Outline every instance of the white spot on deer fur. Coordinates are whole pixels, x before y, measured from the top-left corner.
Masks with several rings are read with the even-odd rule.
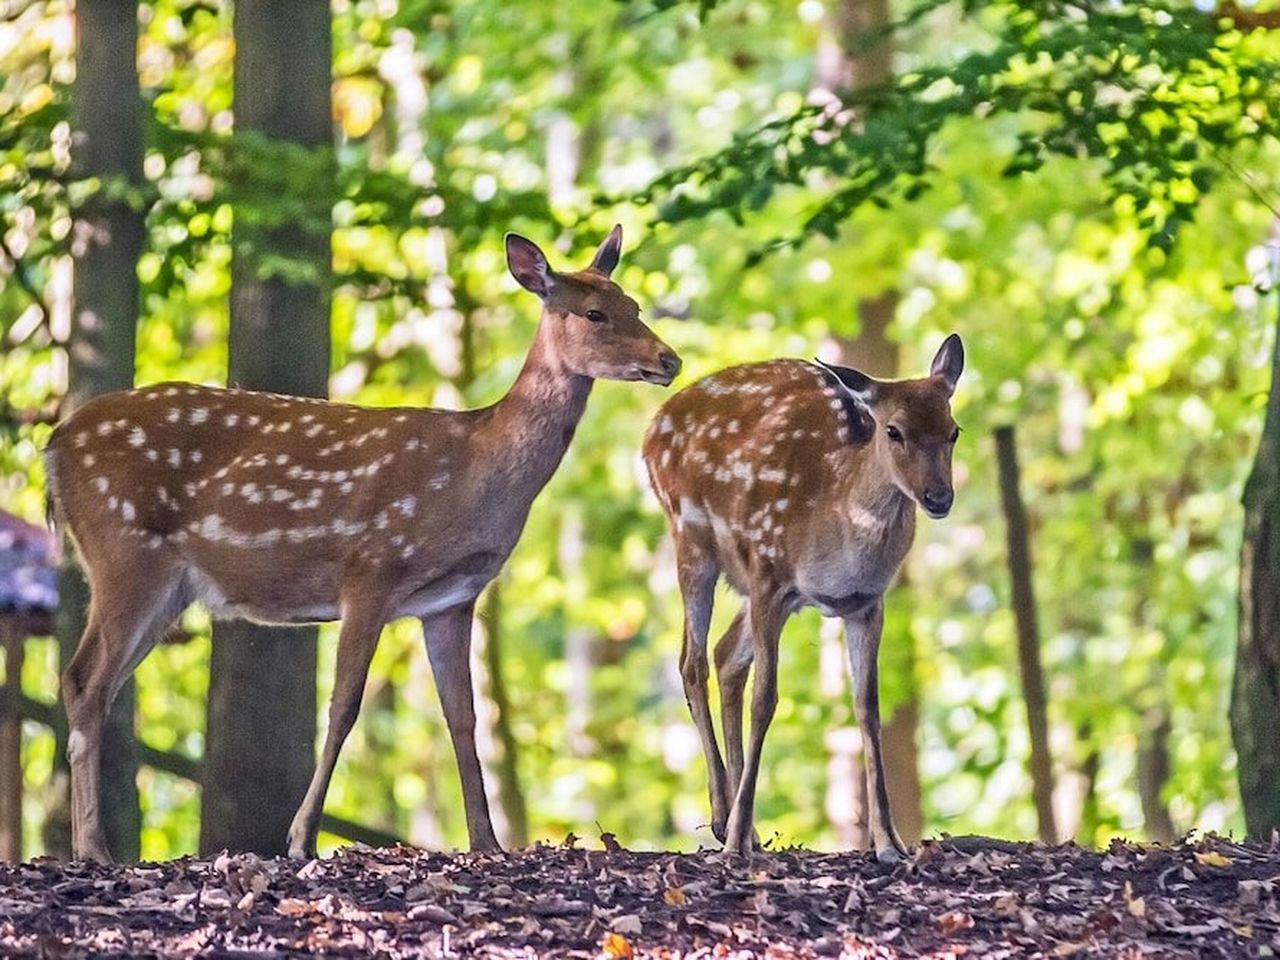
[[[275,465],[282,466],[289,462],[289,458],[287,454],[282,453],[276,455],[275,460]]]
[[[797,429],[792,431],[791,435],[792,439],[798,440],[803,438],[805,435],[805,431],[801,429]]]
[[[672,456],[672,452],[670,448],[663,450],[660,460],[660,463],[663,468],[669,467]]]
[[[440,490],[447,486],[450,480],[450,474],[447,472],[441,472],[432,476],[429,481],[429,486],[434,490]]]
[[[101,436],[108,436],[112,430],[112,424],[108,422],[104,421],[98,424],[96,432]]]
[[[208,420],[209,414],[209,409],[202,407],[192,408],[188,417],[190,425],[199,425],[204,423]]]
[[[324,431],[324,427],[319,424],[314,424],[305,431],[305,435],[309,438],[314,438]]]
[[[104,476],[97,476],[93,481],[97,491],[101,494],[105,494],[109,487],[109,480]]]
[[[724,466],[717,468],[714,475],[716,480],[723,483],[729,482],[733,476],[732,472]]]
[[[229,496],[233,494],[236,488],[236,484],[233,482],[223,482],[221,489],[221,494],[224,496]]]
[[[781,483],[788,479],[785,471],[781,469],[769,467],[760,471],[758,475],[758,479],[763,482],[774,482]]]
[[[293,498],[293,492],[287,489],[280,487],[276,487],[272,490],[271,497],[272,502],[284,502]]]
[[[277,431],[281,433],[289,432],[292,428],[292,421],[286,421],[281,423],[277,427]]]
[[[375,516],[374,525],[377,529],[382,530],[386,529],[389,525],[389,516],[385,510],[380,512]]]
[[[402,559],[409,559],[416,551],[416,547],[411,544],[401,548],[400,555]]]
[[[409,495],[401,498],[393,504],[401,513],[406,518],[413,516],[416,511],[417,502],[415,496]]]
[[[146,452],[146,457],[149,461],[156,462],[159,458],[159,454],[158,450],[154,449],[148,449]]]
[[[86,467],[92,467],[96,462],[95,456],[91,454],[85,454],[83,458],[83,465]]]
[[[225,415],[224,420],[224,425],[229,428],[235,427],[239,420],[239,415],[234,413]]]
[[[76,447],[81,447],[85,446],[88,440],[88,434],[84,430],[76,434],[74,442]]]
[[[164,391],[164,395],[168,397],[177,396],[179,392],[178,387],[169,387]]]
[[[779,513],[785,511],[789,504],[789,498],[780,498],[774,504],[774,510]]]
[[[202,450],[196,449],[187,454],[191,463],[196,464],[202,462],[203,458]]]
[[[119,502],[117,497],[113,495],[108,500],[108,509],[112,511],[116,510]]]
[[[672,432],[674,428],[674,424],[670,415],[664,415],[660,420],[658,426],[658,433],[663,434],[668,434]]]
[[[726,427],[726,432],[729,434],[738,434],[740,425],[738,420],[734,419],[735,420],[730,420]]]
[[[131,447],[138,448],[142,447],[146,443],[147,437],[145,432],[140,426],[134,426],[130,432],[127,442]]]
[[[417,438],[411,438],[406,442],[405,447],[408,450],[416,450],[419,446],[419,442]]]
[[[706,525],[710,522],[707,513],[696,504],[686,497],[681,497],[679,504],[679,512],[680,516],[685,522],[700,525]]]
[[[750,480],[753,475],[753,470],[750,464],[742,462],[735,462],[732,469],[733,475],[739,479]]]
[[[250,427],[255,427],[261,422],[261,418],[257,415],[249,415],[246,420],[247,425]]]
[[[720,437],[722,431],[719,426],[714,426],[709,431],[709,435],[711,439],[716,439]]]
[[[121,514],[124,520],[131,523],[136,517],[136,511],[133,503],[127,500],[122,502],[121,507]]]
[[[171,467],[176,468],[180,467],[181,463],[181,452],[176,448],[170,448],[166,459]]]

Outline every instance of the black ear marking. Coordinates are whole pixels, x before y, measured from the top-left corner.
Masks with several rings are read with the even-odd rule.
[[[813,362],[827,374],[843,392],[859,403],[868,406],[872,405],[876,402],[877,381],[856,369],[828,364],[816,358]]]
[[[610,233],[598,249],[588,269],[603,275],[608,278],[619,262],[622,246],[622,226],[618,224],[613,227]]]
[[[870,442],[874,434],[875,422],[869,411],[869,404],[874,401],[876,381],[854,369],[829,365],[815,358],[815,363],[837,387],[837,396],[842,405],[850,442],[859,446]]]
[[[941,379],[948,388],[949,392],[953,393],[963,370],[965,358],[963,344],[958,334],[952,332],[943,342],[932,361],[930,375]]]
[[[545,299],[550,291],[552,273],[545,256],[537,245],[532,241],[515,233],[507,233],[505,237],[505,245],[508,267],[515,279],[526,289]]]

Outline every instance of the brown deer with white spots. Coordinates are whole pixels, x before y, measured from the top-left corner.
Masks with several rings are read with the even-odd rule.
[[[892,824],[882,764],[879,731],[877,658],[883,623],[883,596],[913,541],[916,503],[932,518],[946,517],[954,500],[950,461],[959,432],[949,404],[963,367],[962,342],[954,333],[941,344],[928,378],[882,382],[851,369],[784,359],[726,369],[686,388],[663,405],[645,437],[644,455],[652,483],[672,529],[685,616],[681,669],[685,692],[707,761],[713,832],[730,852],[747,853],[753,845],[753,805],[764,739],[777,702],[778,644],[785,621],[805,605],[843,620],[853,676],[855,711],[864,737],[871,831],[878,859],[894,862],[905,852]],[[727,770],[717,742],[708,701],[707,643],[715,584],[722,573],[745,602],[715,650]],[[743,704],[746,679],[754,660],[750,738],[743,751]]]
[[[69,720],[74,855],[108,860],[98,809],[101,728],[117,691],[173,620],[197,600],[215,613],[285,624],[341,619],[334,692],[321,760],[288,834],[291,855],[313,852],[325,793],[342,744],[355,721],[372,655],[384,624],[398,617],[419,617],[461,776],[471,848],[497,849],[477,758],[469,648],[474,601],[516,546],[533,500],[560,464],[597,378],[669,384],[681,366],[678,357],[641,322],[637,304],[609,279],[621,252],[621,229],[615,228],[583,272],[554,273],[535,243],[513,234],[506,238],[507,265],[519,283],[543,299],[542,316],[522,371],[505,397],[488,408],[465,411],[406,408],[375,409],[294,397],[168,383],[106,395],[85,404],[56,429],[47,448],[47,471],[52,509],[79,549],[92,591],[87,629],[61,683]]]

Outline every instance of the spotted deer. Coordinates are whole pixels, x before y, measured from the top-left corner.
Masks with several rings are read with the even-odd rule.
[[[419,617],[461,777],[471,849],[497,849],[476,752],[469,647],[474,602],[517,544],[533,500],[555,472],[576,429],[595,379],[640,380],[668,386],[681,361],[640,319],[637,303],[609,279],[621,252],[621,230],[616,226],[585,271],[554,273],[536,244],[512,233],[506,237],[507,265],[518,282],[543,300],[542,315],[523,368],[506,396],[488,408],[462,411],[410,408],[375,409],[311,399],[182,384],[164,384],[101,396],[86,404],[56,428],[47,448],[47,473],[53,513],[77,546],[92,589],[88,625],[61,683],[69,721],[74,855],[108,860],[98,809],[101,728],[117,691],[173,620],[197,600],[215,615],[289,624],[341,619],[334,691],[321,758],[287,837],[291,855],[313,853],[324,796],[342,744],[356,718],[372,654],[384,624],[397,617]]]
[[[917,503],[933,518],[946,517],[954,501],[950,461],[959,432],[949,404],[964,364],[961,340],[952,333],[937,352],[928,378],[879,382],[853,369],[785,360],[737,366],[700,380],[666,401],[646,434],[643,457],[672,531],[685,614],[681,669],[685,692],[708,766],[713,832],[731,852],[747,853],[753,845],[753,804],[765,735],[776,706],[779,638],[787,618],[805,605],[843,620],[852,671],[856,715],[864,736],[871,831],[877,855],[883,861],[899,860],[904,849],[892,825],[882,763],[879,730],[877,660],[883,620],[883,597],[913,540]],[[707,644],[715,584],[722,573],[745,603],[714,649],[727,768],[718,747],[708,701]],[[754,660],[750,736],[744,758],[742,725],[745,684]]]

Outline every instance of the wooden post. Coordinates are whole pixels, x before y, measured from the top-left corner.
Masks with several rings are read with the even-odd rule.
[[[1001,497],[1007,525],[1008,562],[1012,585],[1012,602],[1017,628],[1019,662],[1024,698],[1027,709],[1031,749],[1030,769],[1041,842],[1050,844],[1058,842],[1053,803],[1053,772],[1048,742],[1047,699],[1040,655],[1040,642],[1032,580],[1032,565],[1027,518],[1019,487],[1019,475],[1013,426],[1002,426],[995,430]]]
[[[0,643],[5,661],[5,684],[0,689],[0,861],[17,862],[23,858],[23,832],[21,743],[22,719],[20,710],[21,678],[24,650],[23,632],[6,619],[0,617]]]

